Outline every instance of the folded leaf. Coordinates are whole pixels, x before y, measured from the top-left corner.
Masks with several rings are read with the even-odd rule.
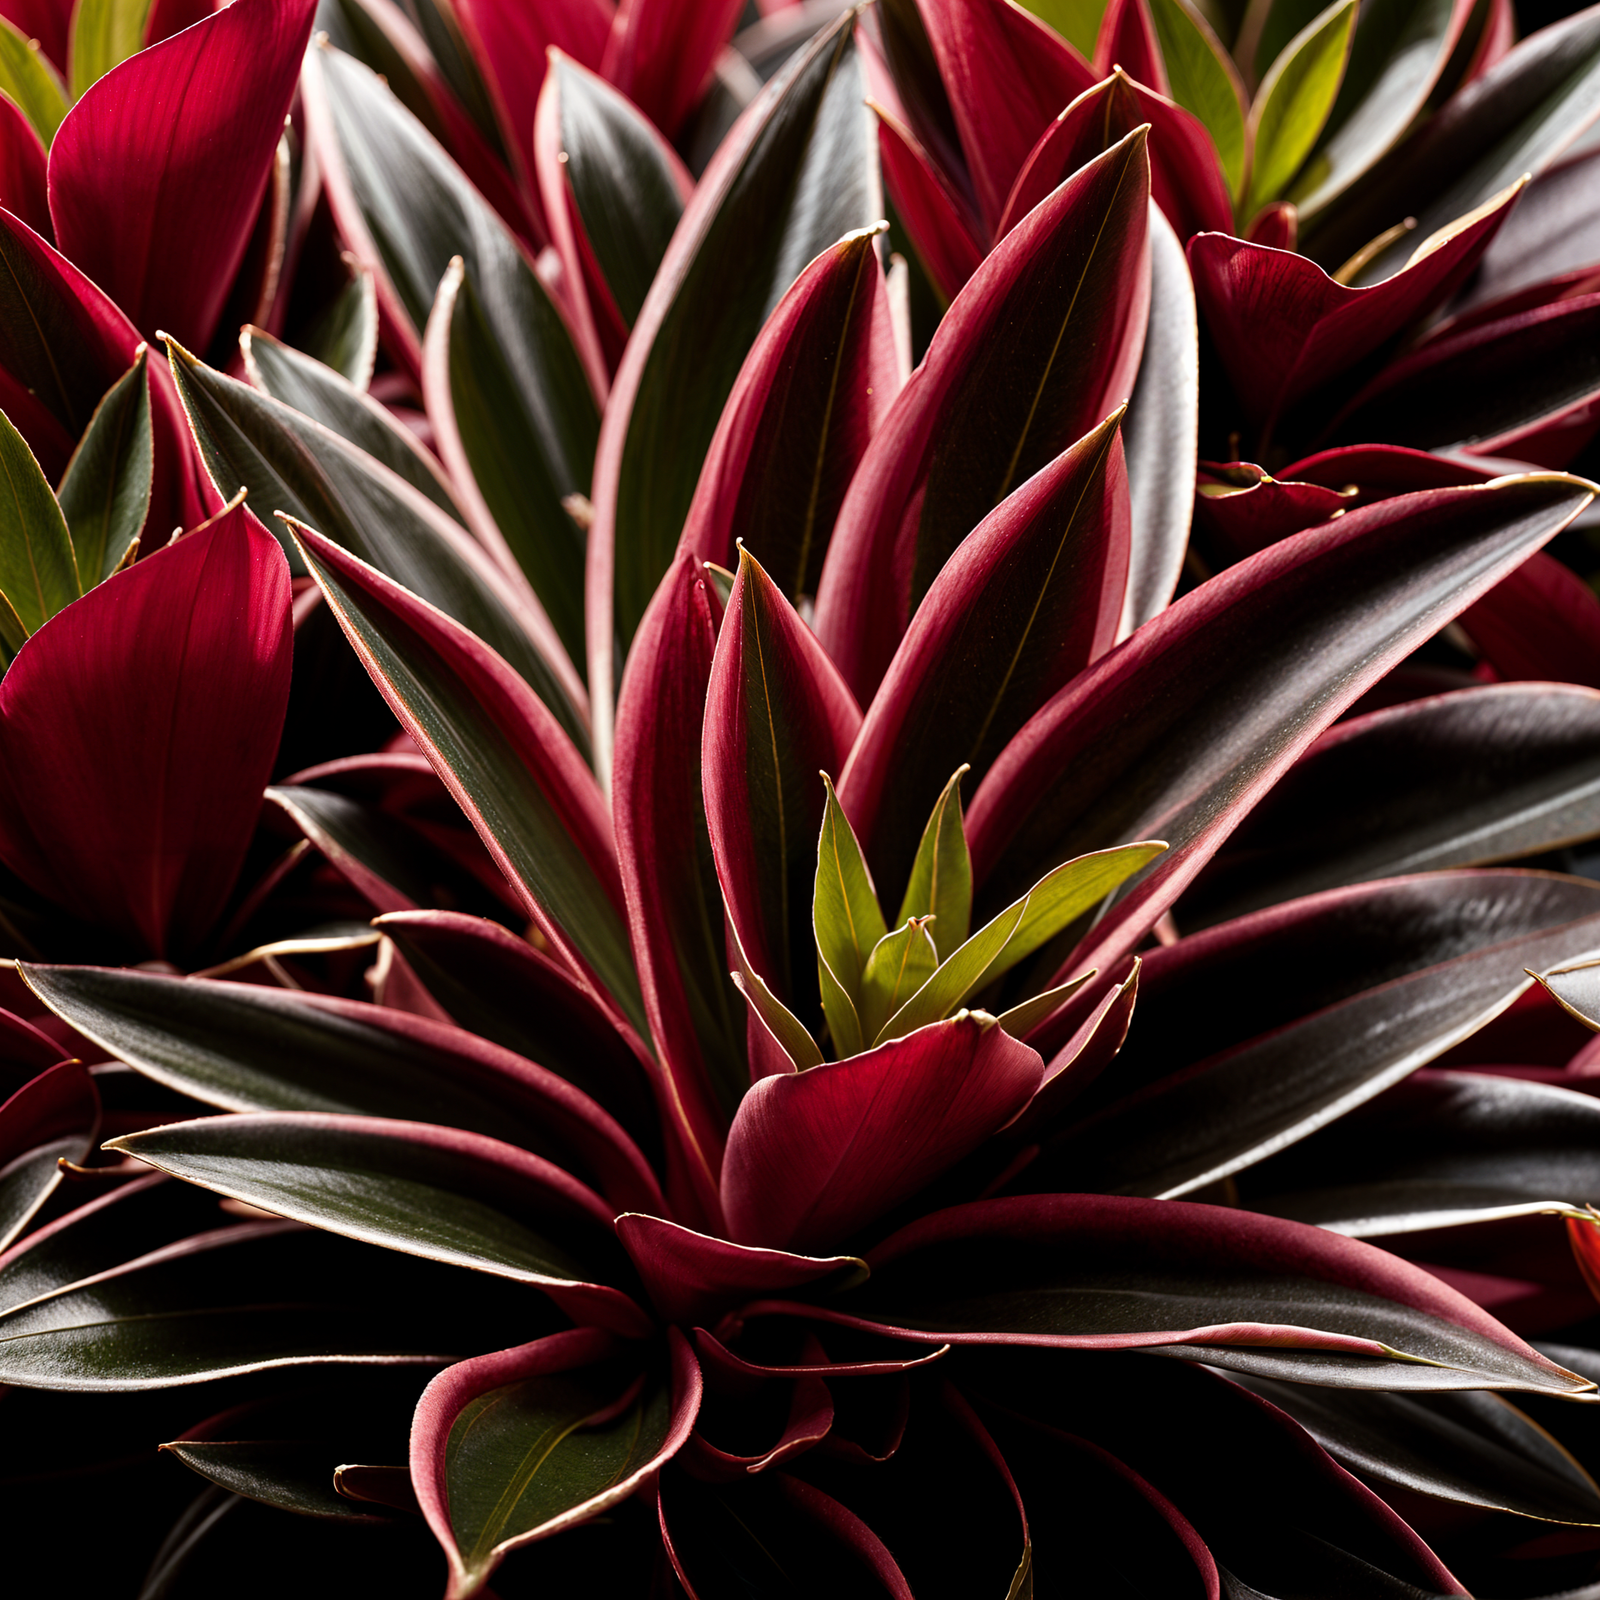
[[[196,349],[207,347],[248,246],[294,91],[314,12],[313,0],[242,0],[116,67],[86,92],[63,123],[51,149],[49,203],[60,248],[113,296],[147,338],[166,330]],[[243,59],[252,67],[242,78],[235,67]]]
[[[999,907],[1025,887],[1038,862],[1157,833],[1172,845],[1158,867],[1105,915],[1068,964],[1074,973],[1089,964],[1106,970],[1158,917],[1252,804],[1329,723],[1382,673],[1539,546],[1581,509],[1588,491],[1556,476],[1533,476],[1385,500],[1274,546],[1192,592],[1081,676],[1034,717],[996,762],[969,809],[968,833],[982,906]],[[1131,696],[1149,711],[1134,723],[1120,717]],[[1305,665],[1286,681],[1280,665],[1290,658]]]
[[[260,797],[276,753],[289,688],[291,639],[288,570],[277,545],[250,524],[238,500],[223,516],[93,589],[38,632],[0,683],[0,751],[5,778],[0,794],[0,850],[11,869],[49,899],[149,956],[198,950],[224,907],[254,831]]]
[[[411,1471],[421,1507],[450,1560],[449,1600],[476,1595],[507,1553],[596,1515],[630,1495],[687,1441],[699,1407],[702,1380],[689,1345],[675,1329],[669,1335],[670,1371],[645,1370],[612,1337],[581,1327],[451,1367],[434,1379],[420,1398],[412,1433]]]
[[[713,438],[684,526],[681,544],[701,560],[734,566],[741,541],[791,603],[816,590],[833,525],[851,477],[900,387],[887,295],[876,254],[877,229],[862,229],[850,234],[814,259],[780,301],[745,359]]]
[[[123,1136],[107,1146],[142,1159],[162,1171],[294,1220],[392,1250],[497,1275],[544,1289],[567,1312],[627,1334],[642,1331],[642,1315],[623,1293],[588,1279],[612,1265],[605,1245],[612,1211],[600,1197],[546,1161],[492,1138],[420,1123],[333,1114],[284,1112],[204,1118]]]
[[[742,1243],[808,1251],[837,1245],[931,1181],[1013,1117],[1038,1088],[1043,1066],[1036,1053],[1012,1039],[983,1013],[965,1013],[853,1058],[796,1074],[764,1078],[749,1091],[730,1130],[722,1177],[724,1207],[733,1236]]]
[[[95,412],[60,482],[59,503],[69,529],[77,571],[85,589],[109,577],[129,559],[144,527],[151,500],[154,446],[146,352],[142,348],[132,368],[110,388]]]
[[[627,944],[610,824],[593,778],[547,708],[501,658],[475,636],[317,534],[296,525],[295,537],[310,570],[387,701],[435,766],[537,925],[564,959],[642,1032],[643,1010]]]
[[[61,1181],[60,1161],[83,1162],[93,1148],[101,1120],[101,1103],[89,1072],[77,1061],[64,1061],[29,1081],[0,1106],[0,1251],[21,1234]]]
[[[841,796],[886,896],[893,901],[909,877],[919,822],[928,815],[954,766],[966,764],[979,782],[999,752],[1038,708],[1113,643],[1122,616],[1129,557],[1130,513],[1119,432],[1120,408],[1004,499],[946,561],[920,604],[872,702],[840,783]]]
[[[6,603],[0,611],[0,640],[8,655],[14,655],[28,637],[83,593],[73,542],[59,504],[24,438],[0,413],[0,472],[4,477],[4,489],[0,493],[0,598]]]
[[[1114,409],[1131,390],[1147,318],[1149,278],[1145,268],[1148,182],[1143,133],[1134,132],[1072,177],[1006,236],[965,288],[940,325],[926,357],[876,433],[845,497],[817,595],[817,634],[859,698],[875,692],[906,624],[953,551],[995,506]]]
[[[675,550],[704,457],[741,364],[765,321],[806,263],[851,230],[873,224],[881,211],[872,123],[863,106],[861,74],[852,40],[853,18],[845,18],[796,54],[756,98],[696,187],[638,318],[608,404],[595,467],[595,524],[590,534],[587,631],[598,746],[609,748],[607,720],[624,653]]]
[[[930,1342],[1144,1350],[1258,1375],[1351,1388],[1433,1391],[1485,1387],[1574,1396],[1592,1387],[1532,1349],[1470,1301],[1418,1268],[1367,1245],[1297,1224],[1209,1206],[1101,1196],[1053,1195],[979,1202],[919,1219],[866,1254],[874,1276],[834,1309],[812,1314]]]

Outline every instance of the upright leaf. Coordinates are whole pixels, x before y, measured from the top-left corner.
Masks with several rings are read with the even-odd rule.
[[[88,1071],[78,1061],[64,1061],[28,1081],[0,1106],[0,1251],[7,1247],[23,1232],[62,1181],[62,1162],[83,1163],[93,1148],[101,1120],[101,1102]]]
[[[918,916],[933,916],[932,938],[941,959],[947,958],[965,941],[970,930],[972,890],[970,861],[962,813],[960,787],[966,768],[961,768],[949,779],[936,802],[920,840],[896,923]]]
[[[309,354],[344,377],[356,388],[365,391],[370,383],[377,348],[378,314],[373,272],[351,262],[352,279],[340,293],[308,336]]]
[[[34,40],[22,33],[9,18],[0,18],[0,88],[23,112],[47,150],[69,109],[69,98],[61,78]]]
[[[676,135],[689,111],[697,104],[716,56],[730,39],[742,11],[738,0],[701,0],[691,5],[678,0],[621,0],[599,70],[625,93],[669,136]]]
[[[836,796],[831,779],[823,773],[826,802],[818,848],[813,911],[813,923],[819,959],[840,982],[854,1005],[859,1006],[863,990],[863,980],[870,959],[888,932],[869,871],[851,826]]]
[[[0,495],[0,597],[6,604],[0,615],[0,640],[8,655],[14,655],[28,637],[83,592],[72,542],[62,510],[24,439],[0,412],[0,472],[4,477],[4,488]]]
[[[854,17],[846,17],[799,52],[766,87],[722,146],[696,188],[639,315],[608,404],[595,468],[595,524],[590,536],[587,633],[598,746],[609,746],[606,724],[620,667],[616,644],[625,651],[676,546],[705,455],[741,364],[762,326],[806,263],[850,231],[876,222],[882,209],[872,128],[853,39]]]
[[[1243,182],[1245,147],[1245,117],[1242,82],[1231,57],[1204,16],[1186,0],[1149,0],[1150,12],[1168,76],[1170,98],[1200,120],[1211,136],[1231,192],[1238,194]]]
[[[50,200],[57,241],[65,253],[113,296],[148,339],[165,330],[197,349],[208,346],[255,227],[311,28],[315,0],[241,0],[120,65],[87,90],[62,125],[51,151]],[[249,59],[252,70],[241,79],[236,64]]]
[[[817,596],[817,633],[857,695],[866,699],[877,689],[907,623],[956,547],[997,504],[1107,415],[1131,391],[1150,301],[1145,248],[1149,191],[1143,132],[1135,131],[1069,179],[1003,239],[951,307],[919,368],[876,434],[846,495]]]
[[[73,99],[80,98],[95,81],[145,46],[145,27],[152,7],[152,0],[84,0],[73,8],[69,37],[69,76]]]
[[[150,508],[154,449],[146,352],[142,349],[132,368],[109,390],[95,412],[60,482],[59,500],[71,537],[77,567],[86,588],[109,577],[128,560],[138,541]]]

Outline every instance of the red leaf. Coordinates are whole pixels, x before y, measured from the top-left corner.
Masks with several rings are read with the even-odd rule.
[[[833,1278],[859,1277],[861,1262],[852,1256],[812,1257],[741,1245],[707,1236],[654,1216],[630,1214],[617,1218],[617,1234],[638,1269],[658,1311],[670,1322],[712,1324],[725,1311],[745,1301]]]
[[[1166,214],[1182,242],[1204,230],[1232,231],[1233,210],[1226,179],[1214,145],[1204,126],[1184,108],[1133,81],[1120,70],[1079,96],[1043,133],[1024,164],[1008,196],[998,233],[1002,236],[1075,171],[1144,122],[1150,124],[1151,194]]]
[[[681,549],[724,567],[735,566],[741,540],[790,601],[815,592],[833,525],[850,480],[898,391],[900,383],[887,295],[871,230],[859,230],[817,257],[802,273],[770,316],[741,368],[708,452],[682,534]]]
[[[982,263],[985,251],[965,210],[942,174],[908,128],[881,106],[872,106],[879,119],[879,148],[885,181],[922,264],[940,294],[952,301]]]
[[[1587,583],[1556,559],[1541,552],[1533,556],[1461,615],[1460,622],[1502,679],[1555,681],[1600,688],[1600,601]]]
[[[215,0],[152,0],[145,25],[144,42],[146,47],[156,44],[211,15],[217,8]]]
[[[715,59],[731,37],[743,9],[742,0],[620,0],[600,72],[633,101],[669,136],[674,135],[700,98]]]
[[[20,651],[0,687],[0,848],[8,865],[35,889],[92,925],[108,928],[149,956],[188,953],[199,947],[224,906],[251,839],[283,722],[290,683],[290,586],[286,562],[276,541],[252,525],[238,502],[218,519],[95,588],[42,626]]]
[[[1265,438],[1285,408],[1346,370],[1450,297],[1481,257],[1520,193],[1520,183],[1426,242],[1395,275],[1367,288],[1346,288],[1305,257],[1216,234],[1203,234],[1190,241],[1188,255],[1198,300],[1222,364],[1252,424]]]
[[[969,1013],[935,1024],[861,1055],[801,1072],[763,1078],[750,1089],[731,1128],[722,1176],[723,1201],[731,1233],[740,1241],[801,1250],[824,1248],[848,1237],[927,1184],[1016,1115],[1039,1088],[1043,1066],[1036,1052],[1010,1038],[990,1017]]]
[[[1004,211],[1006,198],[1027,156],[1050,122],[1073,100],[1093,84],[1097,75],[1079,53],[1053,30],[1009,0],[922,0],[920,9],[948,94],[984,221],[993,234]]]
[[[46,153],[37,133],[17,104],[7,96],[0,98],[0,204],[44,238],[52,237],[52,228],[46,191]]]
[[[0,15],[15,25],[25,38],[38,40],[44,53],[63,75],[67,69],[68,34],[75,0],[0,0]]]
[[[1147,166],[1142,133],[1134,133],[1076,173],[1001,242],[951,306],[920,365],[871,443],[843,504],[817,596],[816,631],[847,681],[863,700],[875,691],[912,613],[956,547],[1011,489],[1046,465],[1129,396],[1140,361],[1149,303]]]
[[[1106,73],[1117,65],[1139,83],[1163,96],[1170,96],[1170,89],[1161,50],[1145,0],[1110,0],[1102,16],[1095,46],[1094,65],[1097,72]]]
[[[922,601],[869,709],[838,790],[886,903],[897,903],[928,816],[954,769],[968,763],[975,787],[1000,751],[1036,709],[1111,646],[1119,625],[1128,570],[1131,520],[1118,413],[1077,442],[1002,502],[958,548]]]
[[[1349,506],[1352,496],[1346,488],[1296,481],[1290,468],[1280,481],[1251,462],[1224,463],[1200,462],[1196,489],[1195,524],[1209,537],[1208,554],[1233,562],[1247,557],[1288,536],[1324,522]]]
[[[0,1170],[7,1173],[10,1184],[0,1216],[0,1242],[11,1239],[24,1228],[60,1181],[56,1158],[79,1162],[85,1160],[97,1137],[101,1120],[101,1101],[89,1071],[79,1061],[63,1061],[28,1081],[0,1105]],[[37,1164],[28,1189],[17,1189],[18,1163],[30,1155]]]
[[[819,772],[839,773],[861,724],[858,707],[813,635],[755,562],[744,554],[716,646],[705,703],[701,757],[707,827],[728,917],[754,970],[803,1021],[819,1006],[811,920],[817,840],[826,799]]]
[[[723,909],[714,869],[707,860],[699,743],[693,733],[704,711],[716,639],[716,600],[692,556],[680,551],[641,623],[623,680],[617,711],[613,803],[616,843],[633,951],[647,1014],[672,1098],[666,1117],[682,1144],[682,1166],[668,1176],[693,1192],[693,1211],[674,1210],[720,1220],[717,1180],[726,1123],[749,1079],[744,1054],[743,1003],[732,990],[723,943]]]

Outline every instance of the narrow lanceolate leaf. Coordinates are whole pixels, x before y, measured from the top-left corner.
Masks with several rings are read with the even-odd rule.
[[[28,637],[83,592],[70,533],[62,511],[27,443],[4,415],[0,415],[0,591],[5,604],[0,611],[0,640],[8,655],[14,655]]]
[[[811,912],[817,869],[815,845],[827,802],[822,772],[838,772],[860,725],[858,710],[835,670],[793,608],[749,555],[741,553],[740,570],[717,643],[707,694],[702,743],[702,767],[707,825],[727,913],[753,971],[808,1026],[814,1021],[818,1000]]]
[[[554,50],[546,72],[533,125],[533,164],[550,229],[581,317],[587,316],[590,334],[613,365],[639,313],[693,185],[674,150],[635,105],[602,78],[562,51]]]
[[[948,957],[965,941],[970,930],[972,891],[970,859],[965,834],[959,787],[967,769],[961,768],[949,779],[934,806],[919,842],[897,918],[897,925],[917,916],[934,918],[929,928],[941,960]]]
[[[1073,970],[1107,964],[1131,947],[1289,763],[1376,678],[1558,531],[1588,503],[1589,488],[1558,475],[1539,475],[1389,499],[1275,545],[1192,592],[1080,677],[1032,720],[992,768],[968,812],[979,901],[996,907],[1024,889],[1036,863],[1157,831],[1173,846],[1157,870],[1106,915],[1076,955]],[[1120,721],[1130,694],[1149,710],[1133,723]],[[1286,681],[1283,664],[1299,663]]]
[[[928,1342],[1144,1350],[1258,1375],[1351,1388],[1433,1391],[1492,1387],[1569,1396],[1591,1391],[1592,1385],[1543,1357],[1469,1300],[1421,1269],[1368,1245],[1297,1224],[1206,1206],[1105,1196],[1054,1195],[976,1202],[915,1221],[867,1255],[873,1277],[820,1315],[889,1329]]]
[[[531,591],[496,564],[457,522],[377,460],[314,420],[212,369],[174,344],[173,372],[198,448],[215,485],[247,486],[251,503],[271,529],[283,528],[281,513],[307,523],[424,600],[439,607],[511,663],[580,747],[585,741],[585,698],[581,682]],[[293,551],[293,539],[280,531],[279,540]]]
[[[851,826],[839,803],[830,778],[824,773],[826,804],[818,847],[813,912],[813,924],[819,959],[839,981],[853,1006],[859,1008],[863,993],[862,982],[869,960],[888,932],[870,874]]]
[[[507,1553],[597,1515],[631,1494],[687,1441],[699,1408],[702,1376],[686,1341],[675,1328],[669,1335],[670,1360],[643,1366],[636,1352],[594,1329],[580,1328],[450,1367],[430,1384],[419,1401],[412,1436],[412,1476],[424,1514],[450,1557],[449,1600],[463,1600],[479,1591]]]
[[[1477,1031],[1532,986],[1526,970],[1600,953],[1600,913],[1529,932],[1384,984],[1190,1067],[1180,1077],[1176,1061],[1154,1082],[1061,1135],[1025,1182],[1029,1188],[1054,1187],[1066,1178],[1095,1189],[1169,1197],[1192,1192],[1296,1141],[1383,1090]],[[1552,914],[1570,916],[1570,904]]]
[[[1170,97],[1202,122],[1211,136],[1232,193],[1238,194],[1243,180],[1245,148],[1245,117],[1242,85],[1231,57],[1207,21],[1187,0],[1149,0],[1151,18],[1160,46],[1168,78]]]
[[[860,1055],[801,1073],[763,1078],[747,1095],[730,1131],[722,1178],[724,1208],[733,1237],[741,1243],[801,1251],[838,1243],[918,1190],[1012,1118],[1037,1089],[1043,1068],[1037,1054],[1011,1038],[983,1013],[966,1013]]]
[[[328,349],[329,361],[311,356],[284,344],[260,328],[248,327],[240,331],[240,349],[251,384],[265,394],[330,429],[390,469],[459,523],[466,520],[435,457],[418,443],[414,435],[365,392],[365,384],[350,377],[345,366],[359,371],[360,362],[347,350],[341,367],[339,349]],[[376,310],[371,328],[375,339]]]
[[[474,635],[307,528],[295,528],[305,561],[384,697],[438,770],[547,939],[642,1033],[645,1019],[627,941],[609,820],[594,779],[548,709],[502,659]]]
[[[1406,134],[1427,103],[1472,15],[1472,0],[1388,0],[1385,5],[1365,8],[1357,21],[1346,71],[1327,123],[1307,163],[1288,191],[1302,218],[1310,218],[1356,184]]]
[[[66,1060],[29,1081],[0,1106],[0,1251],[21,1234],[61,1181],[60,1161],[83,1162],[93,1148],[101,1117],[101,1104],[92,1079],[80,1062]]]
[[[370,383],[377,349],[378,313],[373,272],[354,263],[350,258],[351,280],[335,300],[308,337],[308,352],[313,358],[337,372],[358,389],[365,391]]]
[[[0,683],[0,838],[7,864],[45,897],[149,956],[188,955],[200,949],[233,886],[256,826],[262,791],[276,753],[289,692],[291,637],[288,570],[277,545],[249,523],[237,501],[222,517],[101,584],[40,629]]]
[[[1146,842],[1084,856],[1064,863],[1044,876],[1030,891],[975,933],[949,957],[884,1026],[884,1036],[898,1036],[943,1017],[986,984],[1003,975],[1094,908],[1167,848],[1159,842]]]
[[[1600,1491],[1588,1473],[1542,1428],[1511,1404],[1493,1394],[1467,1393],[1423,1397],[1374,1393],[1356,1394],[1254,1378],[1247,1387],[1293,1417],[1342,1465],[1383,1482],[1455,1503],[1505,1511],[1540,1521],[1594,1526],[1600,1523]]]
[[[591,533],[587,633],[599,744],[609,744],[602,727],[620,671],[614,641],[626,648],[674,552],[705,456],[741,364],[765,321],[806,264],[849,231],[876,223],[882,212],[873,133],[852,35],[854,17],[842,19],[794,57],[754,102],[701,178],[642,308],[607,407],[595,470],[595,525]]]
[[[1314,147],[1333,108],[1348,59],[1357,16],[1356,0],[1339,0],[1307,24],[1275,60],[1256,93],[1246,128],[1252,157],[1241,215],[1247,218],[1278,197],[1297,174]]]
[[[886,1023],[932,975],[938,964],[938,954],[924,918],[914,918],[893,932],[884,936],[873,949],[862,974],[860,1018],[864,1041],[877,1043]]]
[[[1178,585],[1193,518],[1193,482],[1196,464],[1199,414],[1199,346],[1193,283],[1178,239],[1165,217],[1152,212],[1150,223],[1152,294],[1150,315],[1136,383],[1121,430],[1129,481],[1131,521],[1128,581],[1118,633],[1119,641],[1167,606]]]
[[[970,281],[941,323],[925,358],[875,436],[844,500],[818,593],[816,626],[822,641],[859,697],[875,692],[907,622],[958,545],[996,505],[1112,411],[1131,391],[1147,319],[1150,280],[1145,269],[1149,183],[1143,132],[1135,132],[1078,172],[1006,236]]]
[[[313,0],[243,0],[124,62],[87,90],[64,122],[51,151],[50,200],[57,242],[66,253],[117,300],[147,339],[164,330],[201,350],[209,344],[255,225],[311,29]],[[241,79],[236,64],[250,60],[250,73]]]
[[[877,880],[890,900],[899,895],[910,874],[918,825],[933,808],[953,766],[965,763],[980,781],[997,755],[1036,710],[1113,643],[1121,619],[1129,563],[1130,514],[1119,429],[1120,408],[1007,497],[944,563],[912,621],[871,704],[840,784],[841,798],[858,831]]]
[[[76,565],[85,589],[113,575],[129,557],[139,539],[150,507],[154,450],[146,353],[142,350],[133,367],[105,394],[62,477],[58,499],[71,536]]]
[[[68,111],[70,101],[61,78],[39,47],[8,19],[0,19],[0,89],[18,105],[47,149]]]
[[[81,97],[92,84],[145,45],[145,29],[151,9],[151,0],[84,0],[73,9],[69,35],[69,76],[71,92],[75,99]]]
[[[309,133],[323,163],[327,193],[341,232],[359,261],[373,272],[377,297],[401,358],[418,377],[422,369],[422,339],[441,280],[454,257],[461,257],[495,350],[531,438],[525,488],[541,498],[527,513],[543,530],[559,530],[560,496],[588,492],[599,422],[591,381],[558,312],[511,232],[441,147],[368,68],[333,49],[316,49],[308,59],[302,81]]]
[[[1600,1196],[1600,1106],[1592,1096],[1557,1086],[1482,1073],[1426,1070],[1410,1077],[1373,1102],[1240,1177],[1241,1202],[1245,1207],[1367,1238],[1550,1212],[1570,1212]]]
[[[1421,232],[1434,230],[1480,205],[1524,174],[1540,175],[1600,115],[1600,16],[1592,7],[1535,32],[1454,97],[1361,184],[1317,217],[1304,242],[1315,258],[1331,270],[1375,237],[1411,216]],[[1369,284],[1392,273],[1407,248],[1402,244],[1379,251],[1361,270],[1355,282]]]
[[[722,902],[706,828],[699,744],[692,731],[703,713],[716,639],[717,604],[704,574],[692,557],[681,552],[646,614],[619,698],[612,794],[617,856],[626,903],[630,938],[651,1033],[672,1089],[672,1119],[683,1142],[686,1176],[701,1204],[716,1209],[715,1178],[724,1128],[748,1084],[743,1001],[729,979]]]
[[[815,593],[832,529],[851,477],[899,389],[888,298],[876,253],[877,229],[857,230],[817,256],[778,304],[744,362],[712,441],[684,526],[681,543],[701,559],[733,567],[741,540],[791,602]]]
[[[124,1136],[108,1146],[136,1156],[162,1171],[281,1216],[382,1247],[544,1288],[564,1309],[620,1331],[637,1332],[643,1320],[623,1293],[604,1286],[616,1247],[608,1238],[612,1207],[560,1169],[499,1140],[422,1123],[316,1113],[262,1113],[203,1118]]]
[[[458,257],[453,259],[440,285],[424,339],[423,392],[439,447],[478,539],[526,576],[571,660],[584,661],[583,577],[586,535],[562,504],[564,498],[587,489],[587,479],[547,458],[542,438],[548,418],[523,385]]]
[[[1324,734],[1247,819],[1185,897],[1184,927],[1190,930],[1273,903],[1345,884],[1413,872],[1510,860],[1585,841],[1600,833],[1600,693],[1572,685],[1507,683],[1428,698],[1346,720]]]
[[[594,1100],[556,1072],[454,1026],[385,1007],[321,996],[284,993],[262,987],[89,968],[29,966],[27,981],[45,1003],[111,1054],[145,1075],[206,1104],[233,1111],[325,1112],[432,1122],[509,1140],[580,1174],[619,1204],[660,1202],[647,1163],[627,1135]]]

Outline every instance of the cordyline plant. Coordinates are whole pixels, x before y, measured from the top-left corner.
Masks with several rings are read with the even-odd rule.
[[[1051,25],[1008,1],[235,0],[0,0],[0,915],[9,965],[0,982],[0,1407],[13,1540],[108,1594],[787,1595],[1319,1600],[1600,1596],[1600,1105],[1600,890],[1571,848],[1600,834],[1600,602],[1588,584],[1600,382],[1600,7],[1518,37],[1508,0],[1040,0]]]

